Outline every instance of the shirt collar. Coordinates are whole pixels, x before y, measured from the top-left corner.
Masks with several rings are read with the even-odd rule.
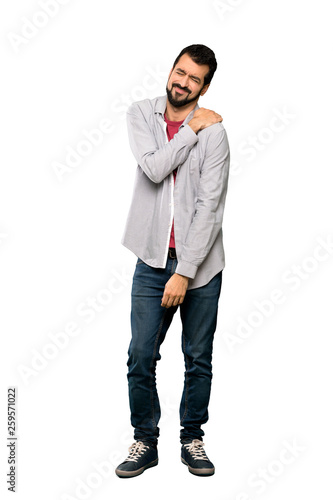
[[[155,113],[160,113],[163,117],[166,109],[167,98],[167,94],[164,95],[157,98],[155,108]],[[198,104],[198,102],[195,107],[186,117],[182,125],[183,126],[187,124],[192,118],[195,111],[200,108]]]

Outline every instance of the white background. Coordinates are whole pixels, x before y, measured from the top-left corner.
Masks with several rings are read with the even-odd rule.
[[[181,498],[224,500],[319,498],[332,496],[332,275],[333,267],[331,115],[331,20],[328,2],[243,0],[172,2],[142,1],[70,0],[46,15],[45,1],[8,1],[1,3],[1,75],[0,292],[1,317],[0,468],[1,497],[7,496],[7,387],[17,387],[17,499],[29,499]],[[129,149],[124,114],[129,102],[164,94],[167,75],[179,50],[192,43],[205,43],[215,51],[219,66],[210,88],[199,104],[222,114],[230,143],[232,163],[223,226],[226,258],[214,352],[214,373],[209,422],[204,426],[206,450],[217,470],[211,479],[195,478],[180,461],[178,407],[182,390],[184,366],[180,347],[181,324],[177,315],[161,348],[162,360],[158,366],[158,384],[163,414],[159,447],[160,465],[129,481],[120,480],[113,472],[133,441],[129,417],[126,372],[127,350],[130,337],[130,286],[136,258],[120,242],[131,197],[136,164]],[[64,164],[70,148],[78,148],[85,135],[109,119],[110,130],[62,175],[56,174],[56,162]],[[99,311],[92,312],[92,299]]]

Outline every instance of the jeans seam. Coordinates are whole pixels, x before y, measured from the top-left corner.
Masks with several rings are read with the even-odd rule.
[[[185,389],[184,408],[184,412],[182,417],[181,418],[180,424],[183,425],[183,422],[187,414],[188,408],[188,394],[189,388],[188,375],[189,361],[185,348],[185,336],[183,331],[182,335],[183,339],[183,348],[185,360]]]
[[[154,374],[152,370],[154,363],[155,356],[156,354],[157,346],[160,336],[165,318],[166,316],[167,310],[166,310],[163,315],[156,337],[152,358],[150,366],[151,375],[150,378],[150,396],[151,402],[152,420],[153,426],[156,431],[157,427],[157,424],[155,418],[155,414],[153,396],[153,388]],[[156,376],[156,366],[155,368],[155,378]]]

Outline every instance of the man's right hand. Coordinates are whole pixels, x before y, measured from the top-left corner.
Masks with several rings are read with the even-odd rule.
[[[194,112],[193,117],[188,123],[188,124],[192,129],[195,133],[214,124],[218,123],[223,121],[223,118],[217,113],[211,110],[204,108],[200,108]]]

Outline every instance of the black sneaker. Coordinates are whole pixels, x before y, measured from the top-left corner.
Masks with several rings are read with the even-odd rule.
[[[197,439],[193,439],[187,443],[183,443],[181,451],[181,460],[184,464],[188,466],[188,470],[193,474],[201,476],[209,476],[214,474],[215,470],[214,465],[210,461],[207,456],[203,448],[204,444],[201,440]]]
[[[118,477],[125,478],[134,477],[140,475],[145,470],[158,464],[158,457],[157,448],[150,444],[140,441],[136,441],[129,449],[129,455],[124,462],[123,462],[116,468],[115,472]]]

